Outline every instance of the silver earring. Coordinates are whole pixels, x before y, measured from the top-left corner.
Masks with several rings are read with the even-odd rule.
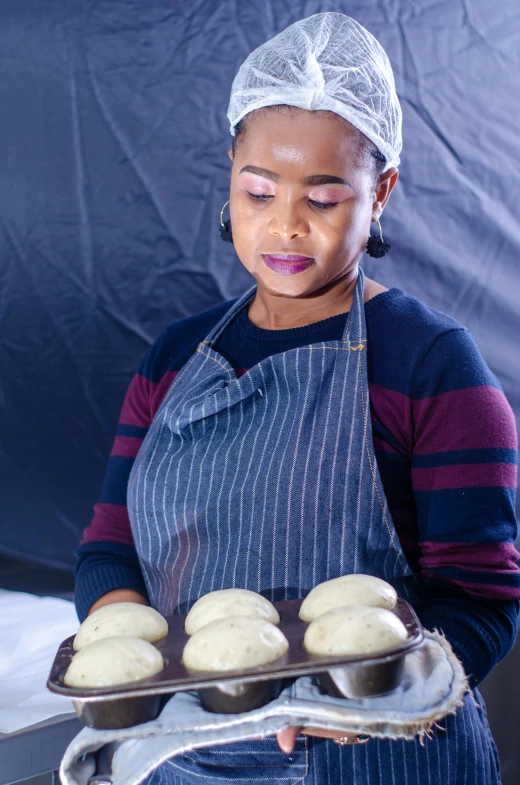
[[[220,235],[223,240],[227,242],[233,242],[231,226],[231,220],[229,219],[223,223],[223,215],[225,207],[229,204],[230,200],[228,200],[224,205],[221,211],[220,216],[220,223],[219,227]]]

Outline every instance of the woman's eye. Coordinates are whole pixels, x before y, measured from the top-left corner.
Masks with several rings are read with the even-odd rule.
[[[255,194],[248,192],[247,192],[249,196],[256,200],[265,200],[273,198],[273,196],[272,195],[262,194]]]
[[[338,203],[333,202],[329,203],[323,203],[313,200],[309,200],[311,204],[321,209],[327,209],[336,206]],[[265,201],[274,198],[273,195],[263,194],[254,194],[250,192],[247,192],[250,197],[256,200],[261,201]]]
[[[335,202],[329,203],[323,203],[312,200],[310,200],[313,205],[321,209],[325,209],[333,207],[337,205],[339,203],[333,203]]]

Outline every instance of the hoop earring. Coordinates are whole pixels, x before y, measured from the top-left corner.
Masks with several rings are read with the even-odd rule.
[[[375,219],[379,227],[380,236],[370,235],[365,250],[368,255],[374,258],[380,258],[387,254],[391,249],[391,244],[383,239],[382,230],[379,219]]]
[[[224,205],[221,211],[220,216],[220,223],[219,227],[220,235],[223,240],[227,242],[233,242],[231,224],[231,220],[229,219],[223,223],[223,213],[225,208],[230,201],[229,199]]]

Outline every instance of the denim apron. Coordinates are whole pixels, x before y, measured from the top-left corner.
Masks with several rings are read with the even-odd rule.
[[[361,269],[342,340],[311,344],[267,357],[238,379],[230,363],[213,348],[227,325],[255,297],[256,285],[240,298],[216,325],[176,377],[154,419],[133,466],[128,488],[128,506],[134,539],[152,605],[165,615],[185,613],[202,594],[235,586],[256,591],[272,601],[302,598],[318,583],[348,573],[368,573],[384,579],[417,608],[419,601],[415,579],[402,550],[387,504],[373,449],[367,371],[367,339],[363,301],[364,277]],[[147,785],[241,783],[280,785],[339,785],[345,783],[356,785],[493,785],[499,782],[497,755],[479,693],[475,689],[458,712],[441,723],[445,730],[435,730],[434,739],[425,743],[372,739],[363,746],[341,746],[330,740],[299,736],[290,756],[280,751],[275,737],[192,751],[162,764],[146,781]]]

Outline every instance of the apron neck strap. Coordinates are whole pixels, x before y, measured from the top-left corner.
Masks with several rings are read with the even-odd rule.
[[[364,308],[364,293],[365,277],[362,269],[358,266],[358,276],[353,295],[352,305],[348,315],[342,339],[342,343],[352,343],[356,345],[363,345],[366,341],[366,328]]]

